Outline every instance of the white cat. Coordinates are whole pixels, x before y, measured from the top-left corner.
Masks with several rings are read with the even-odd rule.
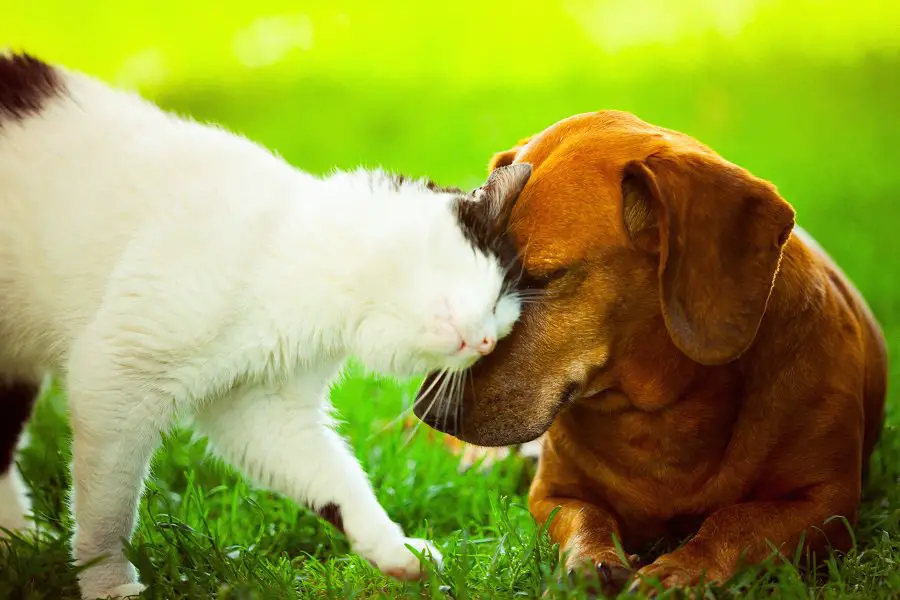
[[[380,506],[357,460],[330,426],[327,387],[351,354],[371,370],[399,377],[466,368],[509,332],[521,311],[510,266],[517,258],[505,233],[510,206],[531,174],[527,164],[497,171],[472,195],[377,172],[359,171],[318,178],[298,171],[260,146],[225,131],[175,117],[136,96],[24,55],[0,55],[0,423],[0,459],[9,456],[29,412],[39,378],[49,370],[65,378],[74,435],[74,553],[79,564],[105,554],[109,558],[80,575],[84,598],[131,596],[142,589],[119,541],[132,535],[139,496],[152,452],[176,415],[189,414],[219,454],[259,482],[318,510],[342,526],[355,551],[392,576],[411,579],[420,575],[420,562],[404,545],[440,555],[427,541],[408,539]],[[26,507],[21,504],[21,486],[7,458],[0,475],[0,526],[21,527]]]

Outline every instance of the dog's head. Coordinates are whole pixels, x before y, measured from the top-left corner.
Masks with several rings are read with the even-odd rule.
[[[736,359],[752,344],[764,314],[785,244],[794,226],[794,211],[770,185],[718,156],[711,149],[680,133],[652,126],[625,112],[606,111],[570,117],[491,159],[491,170],[517,161],[533,164],[533,174],[513,209],[511,231],[521,253],[524,311],[512,334],[470,370],[471,379],[453,396],[438,399],[439,410],[427,411],[429,401],[417,402],[416,414],[430,425],[465,441],[484,446],[510,445],[534,439],[546,431],[559,411],[571,402],[610,391],[609,369],[637,344],[659,346],[659,352],[679,352],[701,365],[721,365]],[[421,393],[435,389],[433,376],[423,384]],[[652,350],[644,355],[647,369],[654,369]]]

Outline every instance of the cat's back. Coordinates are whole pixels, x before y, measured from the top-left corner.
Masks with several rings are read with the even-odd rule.
[[[136,95],[114,89],[97,80],[50,65],[27,55],[0,55],[0,301],[0,361],[5,340],[42,339],[40,344],[59,346],[92,318],[104,294],[109,275],[133,241],[167,228],[208,230],[242,217],[238,200],[252,182],[250,173],[263,180],[276,179],[285,167],[253,144],[224,131],[185,120],[165,112]],[[175,247],[172,258],[180,258]]]

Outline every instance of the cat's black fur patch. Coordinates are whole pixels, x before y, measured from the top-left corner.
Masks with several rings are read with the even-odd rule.
[[[504,270],[504,278],[502,293],[507,293],[517,288],[522,274],[522,267],[518,250],[514,241],[506,226],[499,227],[485,202],[474,202],[464,197],[460,197],[455,205],[456,215],[463,233],[466,238],[473,247],[486,255],[496,259]]]
[[[490,213],[490,209],[485,202],[472,201],[471,195],[456,187],[443,187],[428,179],[422,179],[427,189],[436,193],[446,193],[458,196],[454,205],[456,216],[463,234],[472,247],[490,257],[495,258],[504,270],[504,278],[501,294],[506,294],[516,289],[522,281],[523,270],[519,254],[514,241],[505,224],[499,225],[496,220]],[[396,190],[414,180],[401,174],[389,174],[390,180]]]
[[[427,189],[434,192],[443,193],[447,193],[464,194],[463,190],[459,188],[455,187],[446,187],[440,186],[428,179],[425,180]]]
[[[463,190],[455,187],[443,187],[426,178],[417,180],[424,183],[426,188],[431,191],[438,193],[447,193],[464,194]],[[416,181],[415,179],[410,178],[405,175],[396,173],[388,173],[388,178],[395,190],[399,190],[404,185]]]
[[[26,117],[40,112],[46,99],[62,92],[63,82],[57,71],[51,66],[27,54],[16,54],[6,55],[0,54],[0,128],[5,120],[20,120]]]
[[[324,520],[328,522],[341,532],[344,533],[344,529],[341,510],[339,506],[334,503],[329,503],[316,510],[317,514]]]
[[[17,443],[31,414],[35,400],[39,391],[38,386],[30,383],[18,381],[6,381],[0,380],[0,474],[8,471],[13,462]]]

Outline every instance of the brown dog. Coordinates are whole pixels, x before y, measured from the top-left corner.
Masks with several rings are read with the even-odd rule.
[[[573,116],[491,159],[491,169],[513,162],[531,162],[534,172],[515,205],[511,232],[521,250],[525,281],[544,292],[527,305],[513,333],[472,369],[474,385],[455,401],[456,419],[445,420],[443,431],[481,447],[511,445],[535,439],[549,429],[530,497],[530,509],[540,522],[561,506],[549,532],[569,555],[570,565],[587,564],[619,577],[636,565],[622,563],[613,546],[614,534],[631,553],[657,539],[693,536],[685,545],[637,571],[671,586],[727,580],[742,562],[759,562],[771,555],[773,546],[790,557],[802,538],[820,558],[828,548],[847,549],[851,538],[839,515],[855,523],[864,468],[881,430],[886,388],[886,351],[882,333],[862,298],[827,255],[794,225],[794,211],[770,184],[733,165],[688,136],[650,125],[624,112],[603,112]]]

